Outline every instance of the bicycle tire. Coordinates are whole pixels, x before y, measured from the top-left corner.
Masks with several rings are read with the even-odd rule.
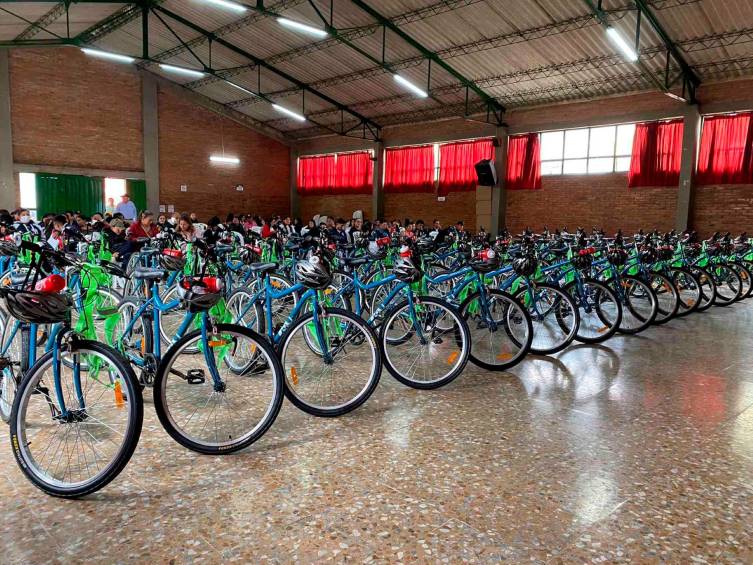
[[[350,400],[333,407],[327,407],[315,406],[307,402],[293,391],[290,385],[296,386],[295,382],[288,382],[293,379],[292,371],[290,378],[286,362],[292,339],[297,331],[313,321],[313,313],[309,313],[299,317],[291,324],[281,338],[278,347],[280,361],[283,367],[286,398],[299,409],[309,414],[319,417],[338,417],[353,411],[365,403],[375,390],[381,377],[382,363],[382,356],[374,330],[361,318],[348,310],[333,308],[322,308],[323,315],[335,315],[349,320],[349,322],[363,331],[364,339],[368,341],[371,347],[373,356],[370,375],[360,392]]]
[[[53,351],[45,353],[28,372],[20,384],[13,407],[10,430],[14,456],[23,473],[36,487],[50,495],[63,498],[78,498],[102,489],[119,475],[130,460],[138,444],[143,422],[143,401],[137,380],[129,364],[113,349],[100,343],[88,340],[75,340],[76,352],[89,351],[106,358],[118,371],[127,401],[130,425],[124,436],[123,444],[116,457],[100,476],[80,486],[62,487],[43,480],[33,472],[27,449],[31,443],[24,440],[26,436],[22,419],[25,415],[27,404],[24,403],[30,396],[39,394],[37,387],[48,365],[52,363]],[[33,385],[35,390],[30,390]]]
[[[449,358],[455,356],[455,351],[448,358],[448,364],[454,365],[453,369],[436,379],[429,381],[420,381],[408,378],[395,366],[387,350],[387,346],[402,345],[405,339],[399,340],[387,335],[391,323],[401,311],[409,304],[407,300],[401,301],[387,311],[384,322],[380,327],[379,340],[382,351],[385,366],[392,376],[401,383],[412,388],[423,390],[437,389],[448,384],[457,378],[463,371],[470,357],[471,345],[470,331],[466,321],[457,309],[446,301],[435,297],[420,296],[420,304],[433,304],[450,313],[456,321],[456,328],[452,337],[461,350],[450,364]],[[415,333],[411,330],[411,334]]]
[[[172,416],[166,399],[165,390],[168,375],[172,373],[174,363],[184,350],[184,345],[194,340],[201,335],[201,330],[195,330],[185,335],[175,342],[165,354],[155,376],[153,392],[153,399],[156,413],[164,429],[176,442],[190,450],[207,455],[220,455],[234,453],[247,447],[259,440],[269,429],[277,418],[282,405],[284,384],[282,368],[275,352],[267,340],[252,330],[243,326],[234,324],[217,324],[218,333],[236,333],[254,341],[254,346],[262,350],[272,374],[274,389],[272,400],[261,424],[252,429],[252,433],[240,436],[236,441],[226,442],[221,445],[212,445],[191,439],[178,428]],[[245,378],[253,379],[255,375],[241,375]],[[194,358],[195,354],[187,354]]]

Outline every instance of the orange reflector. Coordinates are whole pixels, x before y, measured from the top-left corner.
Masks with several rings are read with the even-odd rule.
[[[145,354],[146,352],[146,342],[144,337],[141,338],[140,349],[142,354]]]
[[[333,293],[335,291],[331,288],[327,288],[324,290],[324,294],[327,295],[329,295]]]
[[[273,281],[270,281],[272,286],[278,289],[282,287],[282,283],[280,281],[276,280],[271,280]]]
[[[291,379],[294,386],[298,386],[298,379],[297,372],[295,368],[296,367],[291,367]]]
[[[497,360],[502,361],[507,361],[512,359],[513,357],[512,353],[502,353],[496,356]]]
[[[215,339],[217,340],[209,340],[207,344],[211,347],[217,347],[229,344],[229,340],[219,339]]]
[[[115,383],[114,387],[115,399],[115,403],[116,407],[122,407],[125,405],[125,401],[122,390],[121,384],[118,379]]]
[[[448,356],[447,361],[448,364],[451,365],[456,361],[460,353],[456,351],[454,352]]]
[[[598,334],[599,333],[603,333],[607,331],[608,331],[609,327],[607,326],[603,326],[597,329]]]
[[[692,308],[696,303],[696,301],[691,299],[686,302],[688,308]]]

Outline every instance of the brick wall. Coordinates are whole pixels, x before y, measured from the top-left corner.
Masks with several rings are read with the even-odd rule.
[[[300,213],[300,217],[306,222],[315,215],[324,215],[336,218],[341,217],[347,220],[352,217],[354,211],[358,210],[362,210],[365,218],[371,219],[372,213],[372,194],[357,194],[355,195],[337,195],[333,196],[321,195],[299,196]]]
[[[724,186],[699,186],[695,188],[693,195],[693,205],[691,209],[690,226],[705,237],[710,236],[713,232],[718,231],[738,233],[744,231],[753,234],[753,185],[726,185]]]
[[[141,95],[141,79],[134,67],[93,59],[74,49],[16,49],[10,53],[11,104],[14,159],[15,163],[81,169],[96,169],[116,171],[144,171]],[[289,212],[289,147],[187,101],[170,91],[159,90],[160,187],[162,204],[172,204],[180,211],[195,211],[203,218],[235,212],[250,212],[266,215]],[[238,167],[210,165],[209,154],[221,153],[223,132],[226,154],[236,155],[242,160]],[[235,184],[244,184],[243,194],[234,190]],[[180,192],[180,184],[188,184],[188,192]]]
[[[476,205],[476,192],[451,192],[444,202],[438,202],[435,194],[410,193],[406,194],[385,194],[384,205],[384,211],[385,219],[403,221],[406,217],[412,220],[423,219],[427,225],[435,218],[440,220],[443,226],[453,225],[457,220],[464,220],[467,229],[475,231]]]
[[[520,232],[527,226],[538,232],[546,225],[551,229],[566,226],[573,232],[579,226],[590,230],[592,226],[600,227],[610,234],[621,228],[626,233],[633,233],[641,228],[668,230],[674,228],[677,193],[677,188],[649,188],[627,189],[627,174],[605,174],[601,175],[544,176],[542,180],[542,189],[537,191],[507,191],[507,227],[514,233]]]
[[[44,50],[18,49],[10,51],[11,106],[14,161],[18,163],[131,171],[143,171],[141,92],[141,79],[132,67],[91,59],[77,49],[61,48]]]
[[[202,220],[217,214],[223,216],[230,211],[238,213],[248,212],[266,216],[276,213],[287,214],[290,207],[289,184],[289,147],[202,108],[197,107],[170,92],[159,90],[160,193],[162,204],[173,205],[180,211],[196,211]],[[238,156],[242,162],[238,166],[210,164],[209,159],[210,154],[221,154],[223,138],[226,156]],[[234,186],[243,183],[245,192],[236,192]],[[181,192],[180,185],[187,185],[187,192]]]

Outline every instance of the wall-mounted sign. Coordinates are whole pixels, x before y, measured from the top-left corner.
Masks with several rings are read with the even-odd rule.
[[[438,202],[444,202],[446,201],[446,197],[444,196],[438,196],[437,199]]]
[[[239,184],[235,186],[235,190],[238,192],[243,192],[244,190],[244,186],[241,184]]]
[[[173,213],[175,212],[175,208],[174,205],[168,205],[167,208],[167,212],[169,213]]]
[[[188,185],[182,184],[184,185],[180,185],[180,191],[183,192],[187,192],[188,187],[186,186]]]
[[[161,213],[165,213],[166,211],[166,206],[161,204],[160,206],[159,204],[159,212]]]

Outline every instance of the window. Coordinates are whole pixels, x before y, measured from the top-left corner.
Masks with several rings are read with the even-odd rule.
[[[580,174],[599,174],[617,172],[627,172],[630,167],[633,139],[635,131],[635,124],[573,129],[547,132],[541,133],[541,175]]]
[[[20,200],[20,206],[23,208],[29,209],[31,217],[35,220],[37,220],[37,209],[36,186],[36,175],[33,173],[22,173],[19,174]]]

